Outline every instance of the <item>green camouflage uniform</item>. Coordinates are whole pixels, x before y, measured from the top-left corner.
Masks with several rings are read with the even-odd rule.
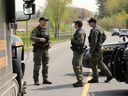
[[[74,72],[78,81],[82,81],[83,80],[82,65],[83,52],[75,51],[73,51],[73,57],[72,61],[73,67]],[[77,50],[77,48],[82,46],[82,50],[83,48],[83,47],[85,40],[86,35],[84,30],[80,29],[77,29],[77,30],[73,37],[71,41],[72,46],[78,46],[76,48]]]
[[[31,35],[30,39],[34,42],[33,47],[33,51],[34,55],[33,59],[34,63],[33,76],[34,81],[37,82],[38,82],[39,72],[41,65],[42,63],[42,72],[43,80],[47,80],[48,76],[48,70],[49,56],[48,52],[49,44],[50,43],[49,40],[50,37],[47,29],[45,28],[41,28],[40,26],[36,26],[38,27],[34,28],[31,34]],[[39,38],[45,38],[46,40],[46,42],[44,43],[41,42]]]
[[[89,61],[93,72],[93,78],[94,80],[98,80],[98,74],[99,76],[98,71],[98,66],[101,71],[102,73],[103,71],[103,75],[104,74],[108,77],[112,76],[111,72],[109,70],[105,64],[103,62],[103,53],[101,47],[103,46],[98,46],[98,42],[97,44],[98,40],[99,33],[98,30],[99,30],[97,26],[95,31],[95,28],[91,30],[89,37],[89,41],[90,51],[91,57],[89,57]]]

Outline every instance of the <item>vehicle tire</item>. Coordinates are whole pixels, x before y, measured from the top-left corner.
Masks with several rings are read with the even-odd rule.
[[[114,59],[116,54],[118,50],[118,47],[116,47],[112,53],[110,63],[110,70],[113,76],[114,77],[115,77],[114,74],[114,68],[113,70],[114,64]]]
[[[119,36],[119,33],[116,34]]]
[[[123,67],[123,71],[125,75],[125,83],[127,83],[128,85],[128,49],[125,49],[125,51],[123,55],[123,60],[124,58],[123,62],[124,61]]]
[[[111,35],[114,36],[114,34]]]
[[[126,68],[125,73],[126,71],[125,75],[126,81],[124,82],[128,84],[128,60],[126,63],[126,67],[124,68]]]
[[[24,77],[25,69],[25,63],[21,63],[22,75],[22,79]]]
[[[22,85],[22,76],[21,65],[19,61],[17,60],[19,59],[14,59],[12,60],[13,66],[13,73],[16,73],[17,75],[16,80],[18,81],[19,87],[19,95],[17,96],[23,96],[22,89],[23,88]]]
[[[118,48],[118,50],[115,55],[114,59],[114,63],[113,67],[114,77],[115,77],[117,81],[122,82],[126,81],[125,80],[125,76],[123,72],[123,66],[122,62],[123,58],[122,59],[124,51],[126,49],[122,48]]]

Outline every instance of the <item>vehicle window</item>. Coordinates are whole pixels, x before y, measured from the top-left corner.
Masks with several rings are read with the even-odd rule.
[[[128,32],[128,30],[122,30],[122,32]]]
[[[119,32],[119,29],[113,29],[113,32]]]

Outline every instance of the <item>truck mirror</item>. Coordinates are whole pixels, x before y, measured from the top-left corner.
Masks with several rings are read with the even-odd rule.
[[[23,6],[25,16],[26,15],[30,15],[35,14],[35,4],[31,3],[24,3]]]

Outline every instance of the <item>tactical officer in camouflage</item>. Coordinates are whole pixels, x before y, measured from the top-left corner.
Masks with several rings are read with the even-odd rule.
[[[90,32],[89,39],[88,37],[89,41],[90,51],[89,56],[89,60],[93,74],[93,78],[89,81],[87,82],[90,83],[98,83],[98,74],[99,76],[98,71],[98,66],[101,71],[102,72],[103,72],[106,77],[107,75],[107,80],[106,78],[105,82],[108,82],[113,78],[111,73],[107,67],[103,62],[103,54],[101,49],[102,45],[99,46],[98,42],[99,34],[99,33],[101,29],[98,27],[97,28],[96,21],[94,18],[92,18],[88,20],[88,22],[90,26],[91,28],[92,26],[92,28]]]
[[[71,40],[71,46],[72,44],[71,48],[73,51],[73,57],[72,61],[73,69],[77,79],[77,82],[73,84],[73,87],[83,87],[83,80],[82,65],[83,51],[84,42],[85,44],[85,39],[86,35],[84,30],[82,29],[82,25],[83,25],[82,21],[78,20],[74,22],[75,24],[75,28],[77,29],[72,39]]]
[[[43,17],[42,16],[39,20],[39,25],[33,29],[32,33],[31,34],[30,39],[34,42],[33,45],[33,51],[34,55],[33,59],[34,63],[33,75],[34,83],[35,85],[39,85],[39,79],[38,81],[39,73],[39,71],[42,63],[42,70],[43,84],[53,84],[49,81],[48,80],[48,67],[49,57],[48,50],[51,46],[50,42],[49,41],[50,37],[47,29],[45,26],[46,26],[46,22],[49,20]]]

